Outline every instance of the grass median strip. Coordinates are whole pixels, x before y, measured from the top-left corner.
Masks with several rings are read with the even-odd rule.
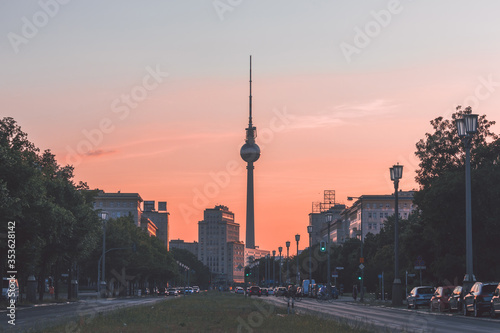
[[[62,332],[66,333],[105,332],[116,333],[135,332],[313,332],[324,332],[328,331],[343,332],[362,332],[344,324],[340,324],[335,321],[304,314],[287,315],[287,310],[264,301],[256,297],[251,298],[231,293],[209,292],[169,300],[152,305],[129,308],[91,317],[82,317],[77,320],[50,329],[46,329],[38,332]]]

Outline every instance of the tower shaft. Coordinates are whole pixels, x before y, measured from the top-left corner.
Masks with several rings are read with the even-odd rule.
[[[255,238],[254,203],[253,169],[254,170],[253,162],[247,162],[247,197],[246,220],[246,248],[255,249]]]

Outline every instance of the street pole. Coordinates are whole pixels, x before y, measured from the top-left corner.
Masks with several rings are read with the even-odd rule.
[[[473,255],[472,232],[471,198],[471,181],[470,158],[470,151],[472,142],[472,138],[477,131],[478,123],[478,114],[464,114],[462,119],[457,119],[456,121],[457,133],[464,143],[466,155],[465,168],[466,180],[465,178],[466,201],[466,272],[463,283],[466,293],[470,290],[476,279],[473,273]]]
[[[299,263],[299,255],[298,250],[299,252],[299,246],[300,234],[296,234],[295,237],[297,244],[297,272],[296,281],[296,285],[300,285],[300,280]]]
[[[360,222],[361,236],[361,241],[360,256],[361,260],[359,260],[364,262],[363,251],[364,240],[363,237],[363,218],[362,201],[361,204],[361,218]],[[361,269],[361,281],[360,285],[361,289],[360,294],[360,302],[363,302],[364,300],[364,269],[365,268]]]
[[[106,296],[105,276],[105,264],[106,242],[106,221],[108,217],[108,213],[103,211],[102,213],[101,211],[101,218],[103,222],[103,233],[102,258],[102,262],[101,279],[103,280],[98,281],[99,287],[99,294],[102,298]],[[102,290],[103,286],[105,288],[104,291]]]
[[[402,305],[402,288],[401,281],[399,277],[399,258],[398,247],[399,243],[398,236],[398,221],[399,217],[398,200],[398,188],[399,180],[402,176],[403,166],[398,164],[393,166],[390,170],[391,180],[395,181],[394,182],[395,194],[395,219],[394,226],[395,232],[394,252],[395,256],[394,271],[394,279],[392,289],[392,305],[397,306]]]
[[[278,286],[281,286],[282,284],[282,278],[281,274],[282,268],[282,248],[281,245],[278,249],[279,253],[279,282]]]
[[[272,265],[273,267],[273,289],[276,285],[275,280],[275,258],[276,250],[274,250],[272,251],[273,255]]]
[[[312,295],[312,237],[313,227],[314,226],[310,225],[306,227],[309,235],[309,279],[308,296],[311,297]]]
[[[287,252],[287,283],[288,283],[290,279],[289,264],[289,253],[290,241],[288,241],[286,242]]]
[[[327,231],[328,231],[327,238],[327,287],[328,295],[331,295],[331,270],[330,265],[331,267],[330,260],[330,228],[332,219],[332,215],[331,214],[327,214],[327,222],[328,226]],[[341,290],[338,287],[337,290]]]

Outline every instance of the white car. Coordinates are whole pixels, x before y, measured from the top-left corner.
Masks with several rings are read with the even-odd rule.
[[[2,299],[14,299],[15,303],[17,304],[19,297],[19,287],[18,280],[16,279],[11,279],[7,277],[4,277],[2,283]]]
[[[245,294],[245,292],[243,288],[241,287],[236,287],[235,290],[235,294]]]

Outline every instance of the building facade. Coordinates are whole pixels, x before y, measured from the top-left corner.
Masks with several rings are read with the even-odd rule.
[[[231,282],[234,275],[234,267],[244,266],[244,250],[241,257],[239,249],[241,243],[239,240],[239,224],[234,222],[234,214],[225,206],[219,205],[212,208],[204,210],[204,220],[198,222],[199,245],[198,248],[198,258],[204,265],[208,266],[214,283]]]
[[[358,198],[351,207],[345,209],[341,214],[341,218],[335,221],[330,237],[334,243],[341,244],[349,238],[359,238],[363,240],[368,233],[378,234],[383,227],[387,218],[395,214],[395,197],[393,193],[390,195],[363,195]],[[413,197],[414,191],[398,191],[399,219],[407,219],[416,208],[413,203]]]
[[[94,205],[94,209],[108,212],[110,218],[117,218],[131,216],[135,225],[145,230],[150,236],[154,236],[160,239],[164,245],[168,248],[169,244],[169,215],[166,202],[158,202],[158,210],[155,209],[155,201],[144,201],[138,193],[121,193],[120,191],[116,193],[106,193],[100,190],[95,198]],[[141,203],[144,203],[142,210]]]
[[[167,204],[165,201],[161,202],[158,202],[158,210],[155,206],[155,201],[144,201],[142,216],[147,218],[153,222],[157,228],[156,237],[159,238],[166,247],[169,248],[169,214],[167,210]]]
[[[327,240],[328,228],[328,219],[330,222],[330,234],[332,233],[334,222],[341,218],[341,214],[347,207],[343,204],[335,204],[327,210],[316,213],[309,213],[309,225],[313,226],[312,238],[311,243],[313,245],[318,243],[322,240]]]
[[[182,249],[186,250],[192,253],[197,257],[198,257],[198,242],[195,241],[191,243],[192,242],[185,242],[184,240],[178,239],[176,240],[171,240],[169,243],[169,249],[175,248]]]
[[[100,190],[95,199],[94,205],[94,209],[98,210],[99,209],[108,212],[110,218],[114,218],[125,217],[131,215],[134,221],[134,224],[139,227],[141,226],[141,215],[142,213],[140,205],[144,201],[138,193],[123,193],[119,192],[115,193],[106,193]]]

